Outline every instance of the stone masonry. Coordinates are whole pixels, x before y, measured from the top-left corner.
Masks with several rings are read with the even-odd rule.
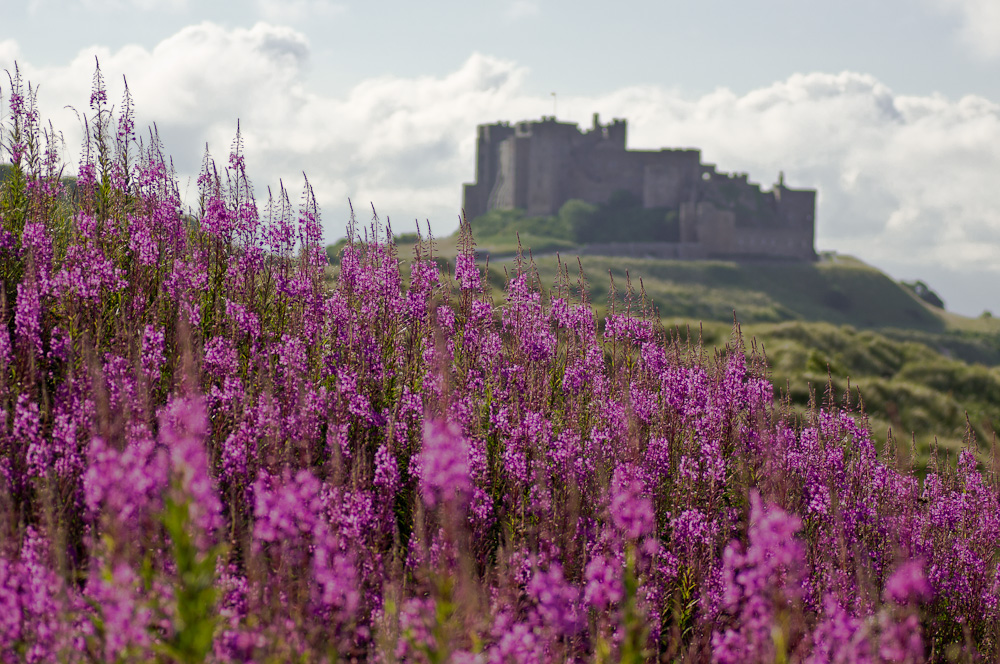
[[[595,113],[591,130],[581,131],[577,124],[557,121],[554,116],[538,120],[478,126],[476,183],[464,185],[464,212],[470,220],[492,209],[522,209],[530,216],[554,215],[569,199],[580,199],[595,204],[605,203],[614,192],[625,190],[636,196],[646,208],[676,209],[680,225],[680,241],[670,253],[675,258],[762,258],[816,260],[814,241],[816,190],[786,188],[783,175],[770,191],[763,191],[759,185],[748,181],[746,174],[717,173],[715,165],[702,163],[699,149],[627,150],[626,145],[626,121],[618,118],[603,126]]]

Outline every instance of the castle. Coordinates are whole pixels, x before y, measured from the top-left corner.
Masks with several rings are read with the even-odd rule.
[[[470,220],[492,209],[522,209],[530,216],[554,215],[571,198],[598,204],[607,202],[613,193],[624,190],[637,197],[645,208],[666,208],[678,211],[681,241],[647,248],[661,257],[687,259],[708,258],[816,260],[814,241],[816,190],[786,188],[783,175],[770,191],[763,191],[759,185],[749,182],[747,174],[720,174],[712,164],[702,164],[699,149],[627,150],[626,145],[626,121],[618,118],[603,126],[595,113],[591,130],[581,131],[577,124],[557,121],[554,116],[535,121],[479,125],[475,183],[464,185],[464,212]]]

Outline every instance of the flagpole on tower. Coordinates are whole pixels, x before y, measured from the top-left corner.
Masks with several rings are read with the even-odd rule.
[[[553,118],[555,118],[557,114],[557,97],[556,92],[552,92],[551,94],[553,101]]]

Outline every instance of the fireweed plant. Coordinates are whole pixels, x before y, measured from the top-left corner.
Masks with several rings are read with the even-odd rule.
[[[907,469],[895,444],[878,453],[861,410],[831,396],[797,418],[774,395],[762,356],[734,336],[726,351],[712,355],[664,331],[632,293],[600,325],[586,300],[586,284],[564,275],[545,299],[528,261],[508,276],[504,302],[491,302],[466,223],[453,273],[442,271],[428,239],[403,269],[389,235],[347,245],[335,280],[328,279],[318,211],[309,185],[299,207],[282,190],[257,207],[238,138],[224,169],[205,157],[197,212],[184,212],[174,173],[155,136],[137,140],[128,96],[115,115],[98,72],[85,118],[86,138],[76,181],[63,179],[55,134],[41,129],[33,90],[14,72],[2,145],[8,165],[0,197],[0,662],[283,662],[287,661],[544,662],[845,662],[994,661],[998,656],[1000,508],[995,474],[978,469],[971,442],[955,463],[934,465],[922,482]]]

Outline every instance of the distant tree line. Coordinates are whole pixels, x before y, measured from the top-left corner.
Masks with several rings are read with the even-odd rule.
[[[934,291],[922,280],[917,280],[912,282],[902,281],[902,285],[913,293],[923,301],[933,306],[941,309],[945,308],[945,304],[941,297]]]

